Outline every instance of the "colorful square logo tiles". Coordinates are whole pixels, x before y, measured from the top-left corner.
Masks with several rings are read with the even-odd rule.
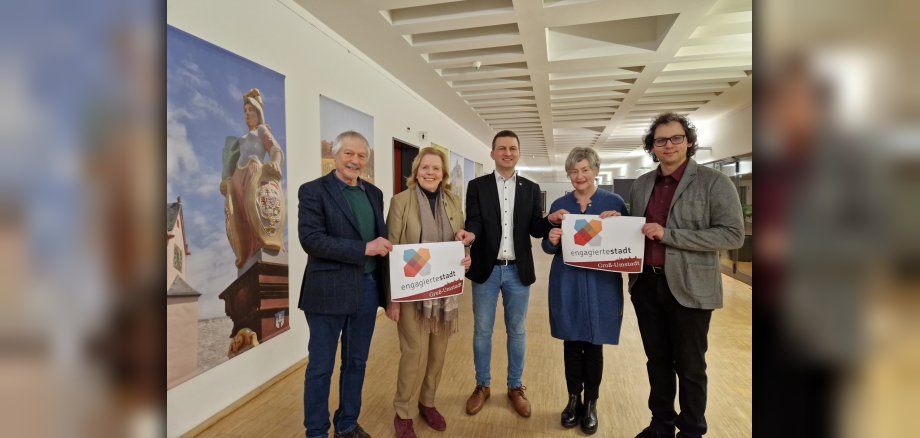
[[[580,219],[576,221],[575,226],[576,233],[574,237],[575,244],[582,246],[589,244],[592,246],[600,246],[602,239],[600,235],[599,235],[603,228],[601,220],[593,220],[589,221],[584,219]]]
[[[429,249],[425,248],[420,248],[417,250],[410,249],[404,252],[403,257],[406,263],[403,269],[405,277],[414,277],[420,274],[423,276],[430,274],[431,268],[428,263],[431,257]]]

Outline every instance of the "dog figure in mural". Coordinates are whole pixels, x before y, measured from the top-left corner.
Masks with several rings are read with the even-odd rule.
[[[248,328],[243,328],[238,331],[231,341],[228,353],[228,358],[232,358],[239,354],[252,348],[255,346],[259,345],[258,337],[255,332]]]

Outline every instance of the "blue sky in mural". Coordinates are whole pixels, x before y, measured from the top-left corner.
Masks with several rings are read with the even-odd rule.
[[[233,253],[226,238],[223,208],[224,198],[219,191],[222,150],[226,136],[242,136],[247,130],[242,111],[242,95],[252,88],[258,88],[263,96],[265,119],[285,153],[283,169],[283,186],[287,192],[286,163],[287,149],[284,104],[284,79],[283,75],[170,26],[167,26],[167,109],[167,170],[167,204],[181,195],[190,253],[187,262],[187,281],[203,295],[199,301],[199,317],[203,319],[224,316],[224,303],[216,296],[237,277]],[[285,225],[285,242],[289,232]]]

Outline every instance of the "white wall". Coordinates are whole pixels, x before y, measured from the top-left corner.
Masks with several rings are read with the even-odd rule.
[[[306,356],[308,333],[302,313],[296,309],[306,256],[297,241],[297,190],[299,185],[320,176],[319,94],[325,95],[374,117],[375,178],[387,201],[392,194],[392,138],[396,137],[417,146],[428,146],[430,142],[419,142],[418,131],[427,131],[429,140],[446,146],[465,157],[483,164],[486,172],[495,167],[489,156],[489,148],[372,62],[292,1],[256,2],[237,0],[205,0],[192,2],[172,0],[167,2],[167,23],[182,30],[286,75],[285,85],[288,189],[288,224],[290,232],[290,283],[291,329],[257,348],[213,368],[167,392],[167,436],[175,436],[188,431]]]
[[[700,147],[712,147],[712,151],[698,151],[694,159],[702,164],[735,156],[745,155],[752,152],[752,106],[748,106],[708,122],[702,122],[697,125]]]

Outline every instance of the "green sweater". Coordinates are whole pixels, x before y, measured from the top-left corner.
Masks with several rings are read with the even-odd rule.
[[[374,231],[375,227],[375,220],[373,210],[365,191],[358,187],[346,186],[342,192],[354,215],[357,221],[360,234],[365,242],[370,242],[376,238]],[[375,270],[377,261],[375,257],[365,256],[364,272],[369,273]]]

